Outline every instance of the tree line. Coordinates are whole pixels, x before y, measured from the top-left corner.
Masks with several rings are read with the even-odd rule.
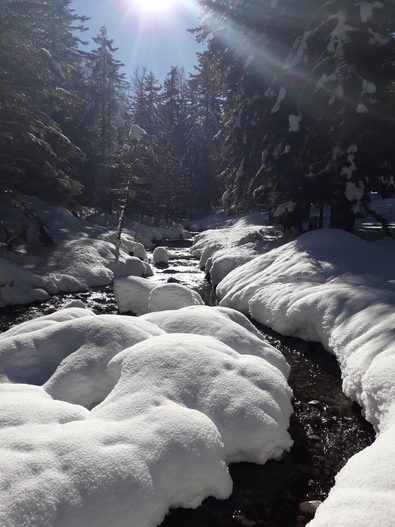
[[[178,220],[186,215],[207,212],[218,198],[218,189],[214,175],[217,156],[213,142],[221,119],[221,106],[215,94],[205,87],[204,73],[198,69],[187,81],[183,69],[173,66],[161,86],[153,73],[142,67],[137,67],[131,79],[127,79],[122,64],[116,57],[117,50],[104,25],[93,39],[93,49],[87,51],[88,43],[83,38],[88,18],[72,11],[67,0],[10,1],[4,0],[0,3],[0,185],[4,192],[18,192],[39,197],[50,203],[72,204],[75,198],[92,207],[110,212],[117,211],[124,198],[125,183],[132,177],[129,205],[134,215],[152,215],[157,222],[163,219]],[[137,146],[129,137],[129,130],[135,123],[147,132]]]
[[[394,194],[395,156],[395,85],[394,81],[395,51],[395,8],[393,0],[367,1],[323,0],[200,0],[205,22],[196,31],[198,38],[208,40],[207,59],[216,84],[221,87],[224,104],[224,113],[219,133],[224,187],[223,201],[228,210],[241,213],[257,208],[270,212],[273,221],[282,223],[287,231],[300,231],[313,219],[316,227],[322,227],[324,214],[330,213],[330,226],[351,231],[356,219],[371,211],[370,198],[372,191],[388,198]]]
[[[88,19],[72,11],[68,0],[0,1],[0,187],[5,191],[35,195],[51,203],[71,203],[76,199],[95,208],[113,212],[119,210],[126,184],[131,180],[129,205],[131,213],[173,220],[209,211],[211,207],[221,205],[230,213],[245,213],[256,209],[269,213],[274,223],[282,223],[286,230],[303,230],[308,225],[323,226],[324,209],[330,211],[331,226],[351,230],[356,219],[369,211],[372,191],[386,197],[394,195],[394,110],[395,10],[392,0],[354,2],[305,0],[199,0],[203,23],[192,31],[198,41],[206,41],[206,51],[197,54],[195,72],[187,77],[182,69],[173,66],[161,86],[153,73],[140,65],[128,80],[104,25],[93,39],[93,50],[83,39]],[[147,132],[137,144],[128,136],[132,124],[137,124]]]

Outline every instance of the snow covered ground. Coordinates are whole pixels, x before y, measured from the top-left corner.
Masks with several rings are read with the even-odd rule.
[[[361,404],[367,420],[373,424],[377,432],[377,438],[374,444],[353,457],[338,475],[335,486],[309,526],[313,527],[332,527],[391,526],[395,524],[395,246],[394,239],[386,238],[372,243],[342,231],[327,229],[306,233],[294,240],[267,251],[267,242],[255,245],[253,254],[261,253],[240,266],[232,266],[231,250],[227,255],[222,242],[235,233],[233,229],[228,232],[210,231],[201,234],[192,248],[194,254],[201,257],[201,265],[215,273],[220,306],[233,308],[285,335],[292,335],[310,341],[319,341],[337,357],[342,373],[344,393]],[[364,234],[375,229],[372,225],[364,224]],[[250,230],[239,224],[247,237],[251,236]]]
[[[49,206],[37,199],[25,198],[32,211],[43,220],[54,243],[44,248],[38,237],[38,227],[22,207],[11,207],[12,200],[4,198],[0,205],[0,222],[6,226],[11,236],[26,232],[28,239],[18,238],[12,245],[12,250],[7,250],[6,245],[7,238],[5,231],[0,229],[0,307],[45,300],[51,295],[63,292],[72,292],[85,291],[91,287],[111,284],[116,276],[149,276],[153,273],[150,265],[145,261],[146,250],[154,247],[153,241],[159,241],[163,238],[176,238],[191,237],[181,226],[173,225],[153,228],[133,222],[126,223],[122,234],[120,250],[116,249],[117,216],[91,215],[90,222],[79,219],[66,209],[59,206]]]
[[[124,232],[125,249],[118,254],[114,236],[116,226],[103,216],[100,225],[79,220],[64,209],[33,202],[38,214],[45,218],[55,242],[53,246],[17,243],[12,251],[0,250],[0,305],[26,302],[61,291],[76,291],[113,282],[120,312],[135,311],[140,317],[95,315],[78,304],[20,325],[0,335],[0,524],[9,527],[74,527],[78,525],[156,527],[170,507],[196,507],[208,494],[225,499],[233,488],[226,464],[242,460],[264,463],[268,458],[278,458],[293,445],[288,433],[291,393],[286,381],[290,370],[281,354],[265,342],[243,313],[284,334],[320,342],[337,357],[342,372],[344,392],[359,403],[378,434],[374,444],[353,457],[338,474],[335,486],[309,525],[313,527],[392,527],[395,523],[395,243],[390,237],[371,242],[344,232],[327,229],[307,233],[293,240],[286,240],[276,228],[263,226],[260,214],[240,219],[213,216],[206,224],[213,228],[198,235],[191,250],[214,281],[221,301],[217,308],[204,307],[198,295],[172,284],[159,285],[142,277],[151,273],[143,251],[160,232],[136,225]],[[377,238],[378,228],[366,222],[360,226],[366,238]],[[392,220],[392,202],[380,202],[380,212]],[[164,235],[187,236],[179,226],[171,226]],[[15,232],[21,227],[21,219],[14,216]],[[134,247],[139,258],[127,254]]]
[[[293,445],[287,430],[291,413],[291,392],[286,379],[289,369],[281,354],[264,341],[246,318],[233,310],[195,306],[169,312],[163,311],[140,317],[97,315],[83,308],[70,306],[55,313],[19,325],[0,336],[0,359],[2,378],[0,388],[0,524],[9,527],[72,527],[84,525],[127,527],[157,527],[170,507],[197,507],[207,495],[226,499],[233,489],[227,466],[230,462],[245,461],[264,464],[268,459],[277,459]]]

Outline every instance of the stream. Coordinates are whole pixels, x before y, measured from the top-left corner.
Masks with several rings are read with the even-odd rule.
[[[291,367],[289,383],[294,393],[293,405],[294,411],[290,425],[290,431],[294,444],[290,452],[285,454],[280,461],[269,461],[263,466],[246,463],[232,464],[229,469],[234,483],[233,494],[226,500],[206,499],[198,509],[177,509],[169,512],[161,527],[304,527],[314,515],[314,511],[308,502],[325,499],[334,483],[335,475],[351,456],[372,443],[375,436],[373,429],[361,416],[358,405],[345,397],[341,390],[341,376],[335,358],[316,343],[309,343],[290,337],[284,337],[265,327],[255,324],[268,341],[282,352]],[[24,321],[53,312],[73,299],[79,299],[97,314],[115,314],[119,311],[110,285],[83,293],[58,295],[43,303],[1,308],[0,333]],[[159,283],[178,282],[199,292],[206,304],[215,306],[216,300],[215,293],[199,268],[197,260],[191,257],[188,246],[180,240],[165,245],[171,255],[168,266],[154,268],[154,276],[149,278]]]

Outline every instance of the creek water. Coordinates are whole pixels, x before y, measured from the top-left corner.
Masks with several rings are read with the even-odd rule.
[[[245,463],[232,464],[229,469],[234,483],[233,494],[226,500],[206,499],[198,509],[177,509],[169,512],[160,527],[304,527],[314,514],[300,505],[309,500],[324,500],[334,482],[335,475],[351,456],[372,443],[374,439],[374,430],[361,416],[359,407],[341,392],[341,376],[335,358],[324,350],[321,345],[279,335],[266,327],[256,326],[272,345],[281,350],[291,367],[290,384],[294,394],[293,404],[294,410],[290,425],[290,432],[295,444],[279,461],[269,461],[263,466]],[[111,287],[104,287],[84,293],[59,295],[44,303],[2,308],[0,320],[0,333],[26,320],[50,313],[77,298],[96,313],[117,314],[117,305]],[[168,242],[166,247],[170,253],[169,265],[154,268],[154,276],[149,278],[159,283],[176,282],[183,284],[200,293],[206,304],[215,306],[216,300],[215,293],[186,246],[181,242]]]

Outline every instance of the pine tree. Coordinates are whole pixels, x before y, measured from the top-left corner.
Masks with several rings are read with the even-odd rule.
[[[165,217],[171,220],[178,219],[183,216],[190,202],[190,190],[186,176],[186,171],[182,162],[183,156],[186,149],[185,131],[186,121],[186,86],[184,72],[176,67],[172,67],[165,79],[161,97],[161,128],[158,140],[158,153],[162,166],[162,171],[158,184],[163,196],[165,213]]]
[[[116,117],[120,109],[120,103],[127,86],[125,73],[121,71],[124,64],[116,59],[114,55],[118,49],[113,46],[113,40],[108,38],[106,26],[102,26],[97,36],[92,38],[97,47],[90,54],[87,65],[89,69],[89,76],[87,81],[90,101],[85,110],[83,121],[83,125],[89,125],[96,136],[97,145],[101,155],[104,155],[111,150],[116,142],[117,134]]]
[[[73,178],[80,177],[84,155],[70,139],[65,124],[67,118],[72,120],[75,104],[65,103],[61,118],[54,108],[59,100],[64,101],[64,93],[72,99],[78,95],[69,91],[79,73],[81,55],[78,49],[78,39],[73,32],[77,24],[84,22],[87,18],[74,15],[66,8],[69,3],[54,0],[50,2],[2,2],[0,13],[0,179],[2,188],[36,195],[51,201],[60,201],[79,192],[82,186]],[[49,105],[50,98],[55,104]]]
[[[87,103],[82,116],[80,127],[85,135],[84,147],[88,154],[90,166],[91,179],[86,185],[89,189],[89,194],[94,201],[95,205],[99,204],[111,213],[113,197],[111,190],[117,183],[117,175],[111,162],[111,157],[119,145],[119,124],[120,114],[124,111],[125,93],[127,88],[126,75],[121,71],[123,64],[114,57],[117,50],[113,45],[113,40],[108,38],[106,26],[102,26],[97,36],[92,38],[97,47],[89,54],[87,62],[88,71],[87,86]]]
[[[225,168],[227,205],[234,210],[244,211],[253,208],[270,208],[276,221],[281,220],[287,229],[302,229],[302,222],[309,219],[310,202],[323,210],[324,205],[330,205],[332,226],[351,230],[355,219],[369,204],[369,192],[376,191],[393,194],[393,150],[387,138],[393,135],[394,104],[390,80],[393,76],[394,38],[393,32],[395,12],[392,1],[349,3],[337,0],[327,2],[284,0],[273,2],[239,0],[234,2],[201,2],[205,7],[209,33],[213,35],[209,48],[212,63],[221,64],[227,88],[233,88],[233,95],[226,97],[226,117],[223,132],[223,158],[228,160]],[[233,52],[233,59],[219,60],[217,50],[224,41]]]
[[[207,53],[198,54],[199,65],[196,67],[197,73],[192,75],[188,82],[188,108],[186,126],[187,148],[184,158],[184,165],[187,169],[194,200],[194,209],[202,209],[206,214],[218,199],[218,183],[217,178],[219,170],[217,151],[218,146],[215,137],[219,130],[222,116],[222,109],[218,90],[212,80],[210,73],[210,67],[207,57]]]

